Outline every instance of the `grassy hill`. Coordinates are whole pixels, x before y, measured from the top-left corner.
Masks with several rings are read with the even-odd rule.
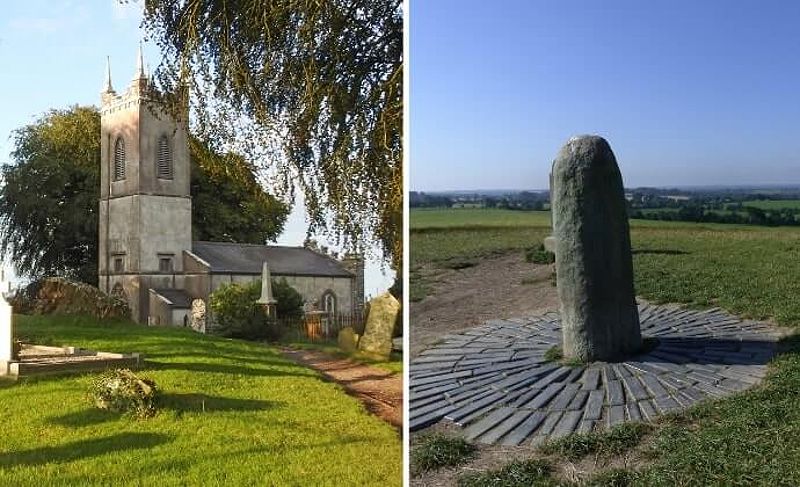
[[[769,375],[762,386],[723,400],[707,402],[684,413],[661,421],[646,441],[636,447],[646,454],[646,459],[631,467],[600,473],[595,485],[607,485],[612,475],[617,481],[616,485],[800,485],[800,355],[800,340],[794,337],[786,340],[783,353],[772,362]],[[679,302],[702,306],[718,305],[739,315],[772,320],[791,328],[800,324],[800,228],[743,226],[678,222],[631,221],[631,232],[634,255],[635,286],[638,295],[660,302]],[[426,278],[431,268],[446,267],[459,260],[477,259],[494,253],[515,252],[538,245],[549,232],[549,215],[545,212],[515,212],[496,210],[429,210],[411,212],[411,294],[424,295]],[[522,485],[516,464],[487,475],[497,485]],[[555,485],[555,479],[546,476],[526,477],[530,483],[534,478],[542,485]]]
[[[631,220],[631,235],[634,254],[635,283],[637,294],[657,302],[680,302],[704,306],[718,305],[740,315],[762,319],[772,318],[781,324],[800,325],[800,278],[800,228]],[[411,215],[411,294],[419,297],[425,284],[417,271],[422,267],[447,267],[450,263],[537,246],[550,231],[550,212],[523,212],[503,210],[460,209],[456,210],[412,210]]]
[[[24,381],[18,384],[0,383],[0,485],[402,485],[402,446],[395,429],[365,411],[361,404],[312,370],[290,362],[275,349],[261,345],[200,335],[186,330],[138,326],[129,322],[99,322],[90,318],[17,316],[17,334],[40,343],[66,344],[107,351],[141,352],[148,362],[142,374],[155,380],[163,394],[165,406],[155,418],[140,421],[94,409],[85,396],[92,376],[70,376]]]

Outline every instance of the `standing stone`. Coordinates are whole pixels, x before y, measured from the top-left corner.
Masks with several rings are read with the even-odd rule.
[[[0,274],[0,289],[0,362],[9,362],[16,359],[16,352],[14,344],[13,322],[12,315],[12,307],[7,301],[4,295],[7,285],[1,272]]]
[[[392,348],[392,336],[395,325],[401,306],[398,300],[387,292],[370,301],[368,315],[364,333],[357,344],[360,351],[383,358],[389,358]]]
[[[583,361],[612,360],[637,351],[641,346],[641,334],[634,290],[630,236],[622,178],[614,155],[607,141],[598,136],[578,136],[569,140],[559,153],[553,164],[551,200],[556,248],[557,289],[560,301],[564,357]]]

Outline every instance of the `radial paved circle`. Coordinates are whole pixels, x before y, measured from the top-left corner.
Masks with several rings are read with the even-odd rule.
[[[767,324],[739,319],[718,309],[699,311],[672,306],[644,305],[639,306],[642,335],[656,339],[656,345],[648,352],[618,363],[593,363],[586,366],[567,366],[547,361],[544,356],[548,349],[561,343],[560,321],[557,312],[526,319],[494,320],[472,329],[445,336],[440,343],[424,351],[411,362],[410,425],[412,432],[445,419],[464,427],[466,438],[484,443],[509,445],[536,444],[547,438],[606,428],[625,421],[648,420],[659,414],[681,409],[704,399],[724,396],[747,388],[759,382],[766,373],[766,364],[774,356],[779,333]]]

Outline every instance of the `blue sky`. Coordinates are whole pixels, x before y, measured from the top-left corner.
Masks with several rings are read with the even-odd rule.
[[[617,156],[626,186],[800,183],[800,1],[546,1],[412,0],[410,70],[411,190],[547,188],[550,165],[560,146],[573,134],[594,133],[607,137]]]
[[[9,161],[13,147],[10,137],[13,130],[32,122],[50,108],[65,108],[74,104],[98,104],[100,92],[104,82],[106,55],[111,57],[112,81],[118,93],[129,83],[135,72],[137,50],[142,34],[138,27],[141,19],[141,3],[120,4],[117,0],[28,0],[3,3],[0,13],[0,135],[0,165]],[[302,206],[298,205],[293,212],[278,243],[286,245],[301,245],[305,237],[306,223]],[[374,295],[385,290],[393,282],[388,270],[384,271],[378,261],[368,261],[365,290],[367,294]],[[154,70],[160,60],[160,52],[154,44],[144,42],[145,60]]]

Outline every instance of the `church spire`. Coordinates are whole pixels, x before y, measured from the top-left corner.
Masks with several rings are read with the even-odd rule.
[[[137,73],[135,79],[146,79],[146,75],[144,69],[144,65],[142,45],[141,40],[138,48],[137,67]]]
[[[110,57],[111,56],[107,56],[106,76],[105,83],[104,92],[109,93],[113,93],[114,91],[112,84],[111,78]]]

